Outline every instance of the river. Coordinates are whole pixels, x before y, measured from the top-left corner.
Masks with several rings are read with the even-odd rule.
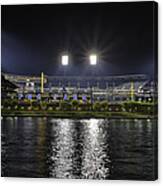
[[[153,119],[81,119],[59,119],[39,117],[5,117],[1,119],[2,168],[1,175],[7,177],[45,177],[83,179],[125,179],[148,180],[153,180],[157,171],[157,121]]]

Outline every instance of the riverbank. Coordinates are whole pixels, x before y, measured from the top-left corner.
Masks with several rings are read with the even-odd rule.
[[[1,115],[3,116],[1,117],[45,117],[62,118],[71,118],[75,119],[75,118],[79,119],[84,118],[126,118],[130,119],[134,118],[139,119],[148,119],[157,118],[157,115],[152,115],[135,113],[127,112],[106,112],[88,111],[6,111],[2,111]]]

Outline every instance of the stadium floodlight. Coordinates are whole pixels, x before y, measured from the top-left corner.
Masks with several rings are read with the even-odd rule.
[[[96,65],[97,63],[97,55],[93,54],[91,55],[90,56],[90,65]]]
[[[62,58],[62,64],[63,66],[67,66],[68,64],[69,56],[67,55],[63,55]]]

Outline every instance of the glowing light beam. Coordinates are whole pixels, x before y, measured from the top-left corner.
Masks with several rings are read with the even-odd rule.
[[[90,65],[96,65],[97,63],[97,55],[93,54],[91,55],[90,56]]]
[[[69,62],[69,56],[67,55],[63,55],[62,58],[62,64],[63,66],[67,66]]]

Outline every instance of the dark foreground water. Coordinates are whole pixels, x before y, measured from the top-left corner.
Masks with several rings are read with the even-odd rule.
[[[155,153],[157,152],[157,142],[156,138],[157,130],[157,124],[156,120],[148,120],[108,119],[82,119],[80,120],[64,119],[22,117],[14,118],[8,117],[2,119],[1,124],[2,122],[2,176],[23,177],[43,177],[66,178],[101,179],[130,179],[153,180],[157,171],[156,167],[157,157]]]

